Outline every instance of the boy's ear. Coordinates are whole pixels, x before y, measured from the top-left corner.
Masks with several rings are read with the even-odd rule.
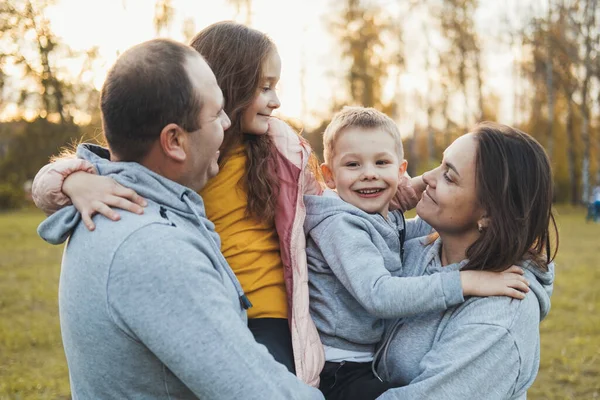
[[[406,172],[407,168],[407,160],[403,160],[400,164],[399,169],[399,176],[403,176]]]
[[[325,163],[324,163],[320,166],[323,177],[328,188],[333,189],[337,188],[336,187],[335,182],[333,178],[333,174],[329,166]]]
[[[185,161],[187,155],[185,149],[187,135],[179,125],[172,123],[170,123],[163,128],[160,134],[159,140],[161,148],[166,155],[168,157],[179,162]]]

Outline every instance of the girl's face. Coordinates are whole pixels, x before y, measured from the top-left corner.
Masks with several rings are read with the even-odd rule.
[[[459,235],[470,234],[478,234],[478,222],[485,214],[477,199],[475,176],[475,161],[477,149],[477,141],[473,134],[467,134],[462,136],[449,146],[444,153],[442,164],[438,167],[423,174],[423,179],[427,186],[416,208],[418,215],[440,233]]]
[[[273,49],[266,58],[262,67],[263,73],[255,98],[242,115],[242,120],[241,125],[243,133],[261,135],[267,133],[269,117],[274,110],[280,107],[280,102],[276,93],[276,86],[280,78],[281,72],[281,61],[277,50]]]

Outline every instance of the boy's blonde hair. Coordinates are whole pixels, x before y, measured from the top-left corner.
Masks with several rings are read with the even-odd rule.
[[[400,162],[404,159],[401,135],[397,126],[393,120],[383,113],[373,108],[350,106],[345,106],[342,110],[335,114],[332,120],[326,129],[323,135],[324,153],[324,160],[326,164],[330,164],[334,156],[334,150],[335,142],[343,131],[351,127],[355,127],[369,129],[380,129],[390,134],[394,139],[396,143],[396,149]]]

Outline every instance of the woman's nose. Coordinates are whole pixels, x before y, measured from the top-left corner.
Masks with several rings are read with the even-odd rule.
[[[425,184],[431,187],[435,187],[437,181],[436,177],[440,167],[431,170],[424,173],[423,173],[422,177]]]

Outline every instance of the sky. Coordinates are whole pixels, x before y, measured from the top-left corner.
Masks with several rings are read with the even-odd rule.
[[[328,115],[331,99],[344,95],[341,80],[344,69],[339,57],[339,48],[328,31],[328,23],[332,9],[332,2],[324,0],[253,0],[251,26],[268,34],[276,44],[282,60],[282,74],[278,89],[282,105],[278,113],[303,122],[307,126],[313,125]],[[134,45],[157,36],[153,24],[155,0],[56,0],[56,5],[48,9],[46,15],[54,32],[74,50],[84,50],[98,45],[100,60],[95,64],[93,82],[98,90],[103,82],[107,71],[120,53]],[[516,24],[519,18],[517,4],[519,0],[481,0],[485,4],[475,17],[482,41],[489,44],[484,54],[486,94],[493,93],[501,96],[499,115],[503,122],[511,123],[514,117],[512,103],[514,92],[512,77],[516,54],[509,46],[496,43],[502,29],[498,15],[508,15]],[[399,79],[401,100],[406,110],[399,124],[404,134],[411,132],[415,124],[423,122],[422,104],[413,99],[434,89],[435,81],[428,81],[423,66],[423,52],[427,45],[423,38],[421,22],[417,17],[405,22],[406,71]],[[219,20],[245,21],[245,10],[238,15],[235,8],[224,0],[173,0],[175,17],[170,29],[163,31],[159,36],[183,41],[182,25],[185,19],[192,18],[197,31]],[[388,14],[393,15],[399,11],[400,0],[379,0]],[[384,96],[398,95],[394,87],[390,85],[384,89]],[[4,113],[4,117],[16,110],[9,107]],[[544,1],[530,0],[533,6]],[[77,71],[78,66],[73,65],[72,70]],[[304,94],[301,83],[304,79]]]

